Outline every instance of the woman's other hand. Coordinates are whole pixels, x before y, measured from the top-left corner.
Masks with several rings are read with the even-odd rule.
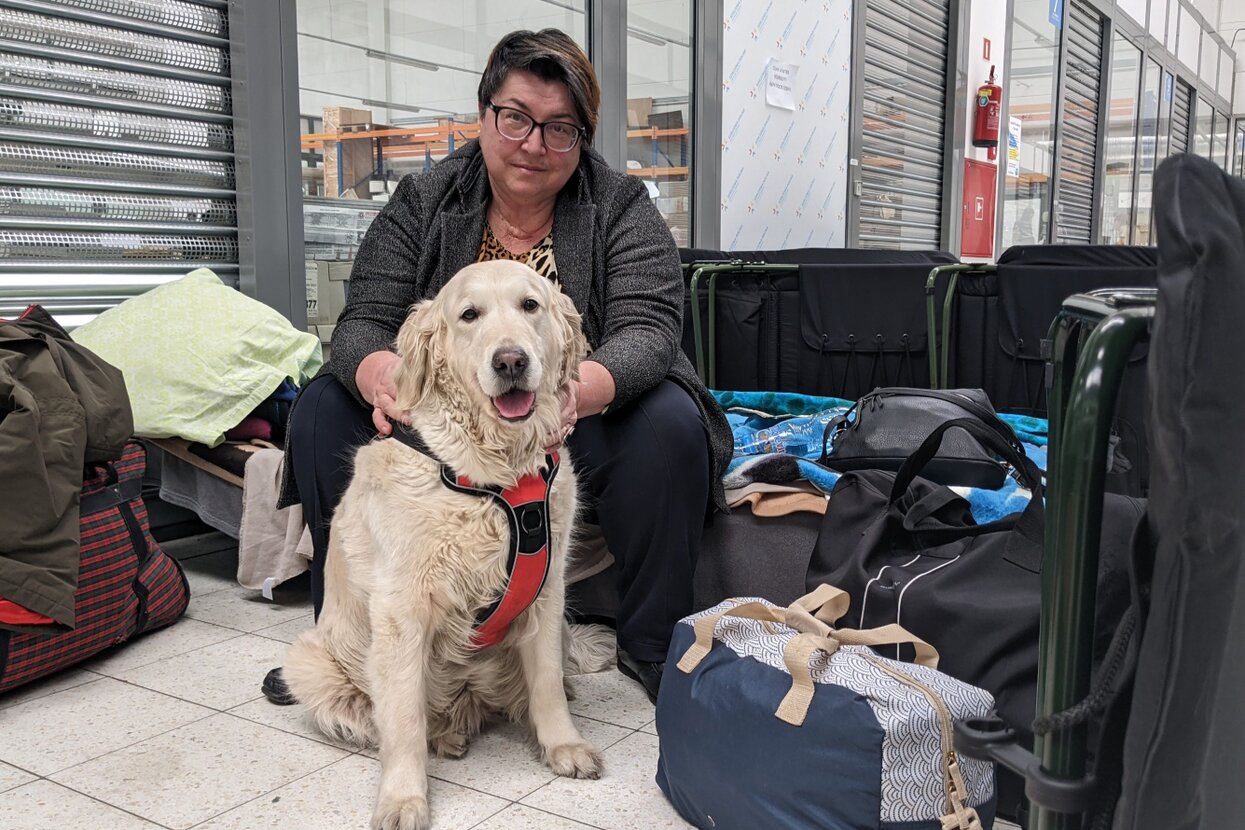
[[[409,416],[396,407],[396,386],[394,380],[394,375],[400,360],[397,354],[387,351],[377,351],[366,356],[359,364],[355,378],[357,387],[362,398],[372,404],[374,408],[372,418],[378,432],[382,436],[387,436],[393,431],[389,419],[409,424]]]

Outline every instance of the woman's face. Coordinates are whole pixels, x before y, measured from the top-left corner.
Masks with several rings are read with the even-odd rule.
[[[511,200],[537,202],[554,198],[569,179],[578,164],[583,143],[582,138],[569,152],[558,152],[544,147],[541,128],[534,128],[524,140],[507,139],[498,133],[495,111],[487,107],[482,109],[480,143],[492,187]],[[538,122],[561,121],[583,126],[576,115],[572,97],[566,85],[558,81],[546,81],[525,70],[513,70],[507,77],[491,101],[495,105],[519,110]]]

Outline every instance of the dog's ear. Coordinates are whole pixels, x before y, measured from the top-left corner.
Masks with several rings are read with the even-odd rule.
[[[396,349],[401,361],[394,377],[397,390],[396,406],[401,410],[408,411],[414,408],[432,391],[438,369],[444,362],[444,345],[445,325],[432,300],[424,300],[414,307],[399,330],[396,342]]]
[[[561,291],[554,289],[553,316],[558,328],[561,351],[559,378],[559,387],[578,377],[578,366],[589,350],[589,345],[582,331],[582,319],[571,298]]]

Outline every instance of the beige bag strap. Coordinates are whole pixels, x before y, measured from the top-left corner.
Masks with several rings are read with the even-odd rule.
[[[685,673],[693,671],[710,651],[718,622],[727,616],[760,620],[767,623],[785,623],[782,609],[773,608],[760,602],[747,602],[727,608],[717,613],[703,617],[694,624],[695,640],[676,666]]]
[[[836,630],[830,627],[847,612],[851,597],[845,592],[827,584],[822,584],[816,590],[797,599],[785,609],[775,608],[759,601],[742,602],[701,618],[694,625],[695,640],[676,665],[684,674],[693,671],[711,650],[717,625],[725,616],[759,620],[768,626],[774,623],[786,625],[802,633],[824,638],[833,637],[840,644],[873,646],[910,643],[915,647],[917,663],[933,668],[938,667],[938,653],[932,646],[896,624],[865,630]],[[810,651],[803,663],[805,672]],[[826,653],[832,654],[838,645]]]
[[[933,668],[937,668],[938,652],[929,644],[897,625],[892,624],[880,628],[864,630],[834,630],[829,636],[821,636],[811,633],[801,633],[790,641],[784,651],[784,663],[792,677],[792,686],[774,714],[780,719],[795,726],[803,726],[815,689],[808,662],[815,651],[822,650],[829,656],[834,654],[841,645],[874,646],[910,643],[916,650],[918,663]]]
[[[850,606],[850,595],[846,592],[823,582],[815,590],[794,601],[791,605],[792,610],[797,607],[815,615],[816,619],[832,626],[847,613]]]
[[[889,624],[878,628],[859,630],[845,629],[836,629],[832,635],[843,645],[879,646],[909,644],[913,646],[915,651],[915,663],[934,669],[938,669],[939,657],[937,650],[927,642],[913,634],[898,624]]]

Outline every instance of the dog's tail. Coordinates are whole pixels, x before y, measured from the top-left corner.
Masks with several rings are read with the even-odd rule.
[[[615,634],[610,628],[599,624],[589,624],[569,623],[563,627],[564,674],[571,675],[595,673],[614,665],[616,651]]]
[[[370,697],[349,678],[346,672],[325,646],[320,628],[312,628],[302,633],[290,649],[283,666],[284,679],[297,700],[306,706],[319,729],[328,736],[349,744],[364,746],[375,745],[375,738]]]

